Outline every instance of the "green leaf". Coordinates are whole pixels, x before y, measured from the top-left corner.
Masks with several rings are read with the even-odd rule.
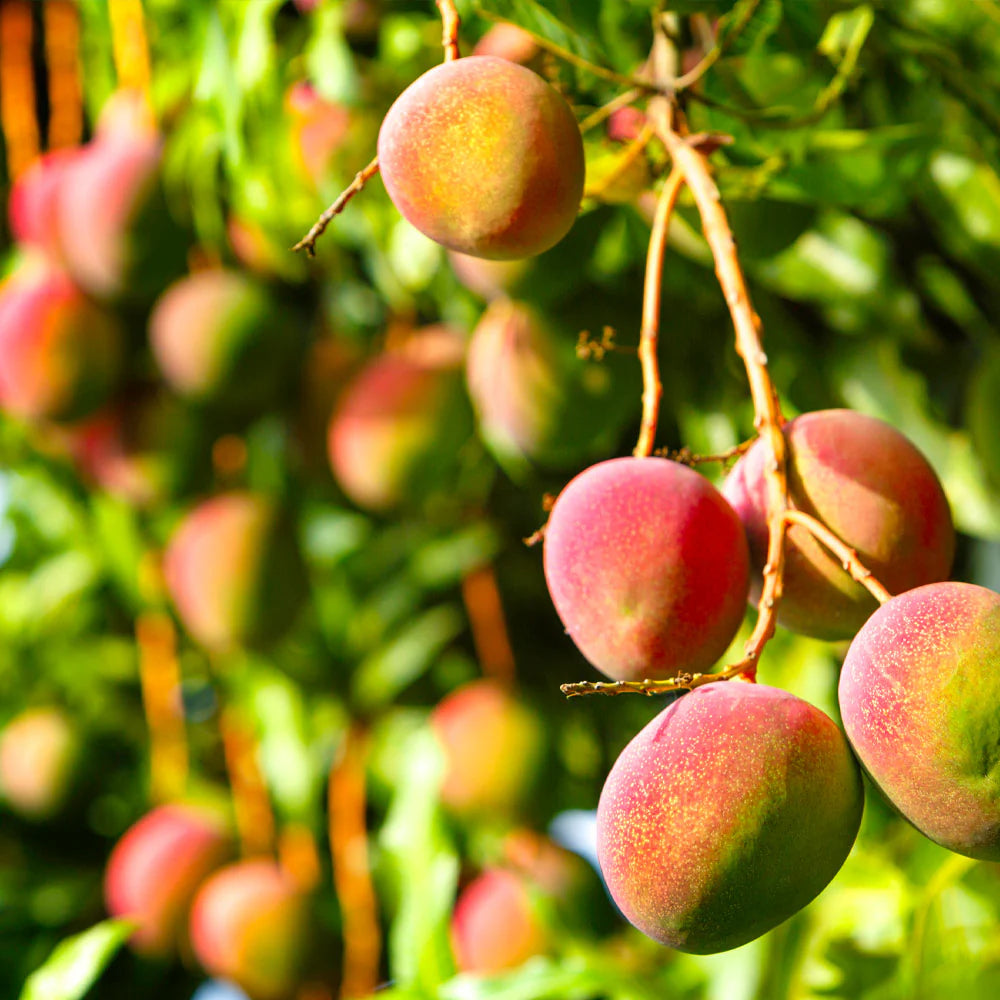
[[[457,637],[464,627],[464,619],[454,606],[442,605],[425,612],[401,630],[395,639],[377,650],[361,663],[354,678],[354,693],[361,704],[369,709],[385,704],[429,668],[446,645]]]
[[[60,943],[41,967],[29,976],[20,994],[19,1000],[80,1000],[87,992],[135,929],[134,922],[126,920],[107,920]]]
[[[358,80],[350,50],[343,36],[341,28],[342,5],[329,3],[321,6],[316,13],[313,32],[305,51],[305,59],[309,78],[323,98],[334,102],[353,103],[357,101],[359,94]]]
[[[716,44],[727,48],[730,53],[744,53],[756,50],[776,31],[781,22],[783,14],[782,0],[739,0],[732,9],[720,22]]]
[[[535,0],[477,0],[476,8],[482,15],[494,14],[496,19],[513,22],[540,39],[598,65],[607,65],[607,59],[598,44],[561,20]]]
[[[407,741],[405,757],[406,765],[380,837],[382,852],[395,888],[396,904],[390,927],[388,946],[391,975],[402,989],[416,989],[437,997],[437,987],[453,975],[454,965],[449,936],[450,919],[458,878],[458,859],[444,829],[439,804],[439,791],[444,771],[444,754],[429,728],[422,728]]]

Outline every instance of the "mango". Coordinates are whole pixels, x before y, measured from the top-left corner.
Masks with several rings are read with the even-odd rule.
[[[233,863],[215,873],[200,887],[191,909],[190,936],[195,955],[208,974],[233,981],[254,1000],[284,1000],[292,995],[299,982],[309,947],[311,925],[308,897],[273,860],[260,858]]]
[[[951,851],[978,859],[1000,860],[1000,594],[968,583],[945,582],[926,585],[891,598],[870,617],[850,645],[840,677],[839,698],[846,733],[864,768],[889,801],[922,833]]]
[[[272,499],[248,492],[230,492],[202,502],[184,518],[171,537],[164,556],[164,574],[169,594],[186,629],[197,641],[212,650],[223,652],[242,647],[264,645],[279,638],[293,623],[305,597],[307,586],[304,564],[292,528]]]
[[[606,780],[597,811],[597,853],[609,891],[627,919],[650,938],[682,951],[704,955],[736,948],[775,927],[810,902],[836,874],[849,853],[859,827],[863,805],[861,772],[838,726],[821,711],[787,692],[761,685],[732,681],[707,684],[680,698],[654,718],[622,751]]]
[[[31,420],[71,421],[89,414],[104,402],[119,377],[123,359],[123,334],[116,318],[83,296],[65,274],[40,257],[27,257],[0,286],[0,406],[11,414]]]
[[[504,687],[492,680],[479,680],[467,684],[445,697],[431,713],[431,726],[445,754],[446,768],[440,798],[449,809],[462,816],[507,815],[516,810],[532,783],[540,763],[543,738],[541,724],[533,712]]]
[[[566,101],[536,73],[510,61],[493,56],[472,56],[440,64],[423,75],[406,89],[388,111],[380,129],[378,151],[381,174],[391,200],[406,219],[435,242],[463,253],[494,259],[510,259],[537,255],[562,240],[574,222],[582,196],[584,176],[583,143],[577,123]]]
[[[743,618],[748,583],[749,559],[744,531],[735,513],[709,481],[689,468],[666,459],[623,457],[602,462],[583,471],[560,493],[551,512],[544,536],[544,568],[550,596],[571,640],[594,666],[611,678],[630,680],[667,677],[685,671],[697,672],[709,668],[729,646]]]
[[[132,826],[116,844],[109,857],[104,884],[106,905],[111,916],[135,919],[139,927],[129,941],[134,949],[149,956],[166,957],[185,945],[188,909],[201,882],[230,856],[233,846],[226,827],[214,813],[188,805],[170,804],[155,808]]]
[[[790,505],[817,517],[845,542],[892,594],[948,577],[956,544],[948,503],[937,476],[923,455],[899,431],[882,421],[848,410],[828,410],[804,414],[784,426],[788,449],[788,477]],[[852,637],[878,606],[874,598],[844,571],[839,561],[801,526],[792,526],[788,532],[783,593],[777,620],[790,630],[821,639],[840,639]],[[737,463],[722,488],[746,527],[754,571],[750,600],[756,604],[767,547],[765,463],[769,452],[759,441]]]

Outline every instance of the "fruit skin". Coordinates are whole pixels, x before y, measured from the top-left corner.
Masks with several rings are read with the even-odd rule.
[[[847,410],[827,410],[801,415],[787,424],[789,494],[792,506],[818,517],[857,553],[860,559],[893,594],[948,577],[954,551],[954,532],[946,497],[933,470],[921,453],[899,431],[880,420]],[[785,562],[784,591],[777,620],[792,631],[824,639],[850,638],[878,606],[872,596],[845,572],[839,562],[802,527],[789,528]],[[753,567],[751,601],[757,601],[767,546],[765,464],[767,452],[760,441],[734,466],[722,489],[747,529]]]
[[[164,558],[164,573],[169,593],[185,627],[202,645],[218,651],[263,644],[278,638],[294,622],[307,589],[305,571],[292,529],[270,498],[245,492],[232,492],[204,501],[186,516],[170,539]]]
[[[496,681],[480,680],[468,683],[445,697],[432,712],[430,724],[445,753],[446,767],[441,797],[446,806],[458,815],[471,816],[493,813],[505,814],[514,810],[530,786],[540,763],[543,738],[539,720],[527,707]]]
[[[538,61],[542,51],[529,32],[513,24],[501,23],[493,26],[479,39],[473,50],[473,56],[493,56],[524,65],[532,64]]]
[[[149,320],[150,343],[158,365],[168,385],[185,399],[201,404],[220,405],[230,410],[253,411],[270,402],[290,375],[301,342],[264,287],[247,276],[234,271],[206,270],[187,276],[174,283],[157,299]]]
[[[973,858],[1000,860],[1000,634],[1000,595],[974,584],[948,582],[925,585],[894,597],[875,612],[851,643],[841,674],[839,698],[846,733],[864,768],[889,800],[918,830],[947,849]]]
[[[60,259],[77,285],[98,299],[145,301],[184,269],[186,246],[183,236],[167,211],[159,179],[163,143],[131,96],[123,92],[108,104],[98,135],[74,157],[63,173],[58,192],[57,224]]]
[[[123,338],[117,320],[82,295],[67,277],[40,257],[25,259],[0,286],[0,405],[9,412],[26,419],[72,420],[86,415],[102,403],[117,380],[122,366]]]
[[[625,748],[609,774],[599,802],[597,818],[598,856],[609,891],[629,921],[650,937],[682,951],[704,954],[732,949],[768,931],[811,901],[831,880],[845,860],[859,828],[864,798],[860,771],[839,728],[820,710],[780,689],[736,681],[708,684],[682,697],[653,719]]]
[[[593,465],[572,480],[556,500],[545,531],[544,566],[549,592],[565,629],[585,657],[608,677],[628,680],[666,677],[682,671],[700,672],[715,663],[731,642],[743,618],[748,584],[749,561],[745,536],[735,512],[708,481],[689,468],[666,459],[624,457]]]
[[[459,336],[445,327],[436,326],[420,329],[401,348],[373,358],[346,387],[329,424],[328,447],[331,469],[342,490],[360,507],[381,512],[407,503],[417,505],[440,488],[453,489],[459,451],[472,432],[472,414],[463,389],[461,369],[464,346]],[[451,465],[441,460],[442,455],[456,459]]]
[[[0,733],[0,797],[12,810],[29,819],[40,820],[49,818],[59,812],[69,795],[80,754],[79,738],[70,719],[58,708],[46,706],[25,710],[8,722]]]
[[[226,828],[214,813],[188,805],[170,804],[155,808],[131,827],[113,848],[106,869],[104,887],[107,909],[112,916],[134,918],[140,926],[129,941],[134,949],[146,955],[166,957],[184,945],[186,920],[191,902],[200,883],[232,854],[233,845]]]
[[[473,331],[466,356],[466,381],[483,440],[506,469],[516,472],[521,465],[534,463],[553,468],[573,464],[606,444],[609,400],[618,386],[606,367],[584,364],[576,355],[575,342],[559,336],[534,309],[524,303],[501,298],[488,307]]]
[[[323,98],[308,81],[298,81],[286,91],[285,106],[290,121],[292,146],[297,169],[316,186],[320,185],[328,175],[335,155],[345,141],[351,122],[351,116],[346,108]]]
[[[483,872],[464,889],[457,902],[451,921],[451,939],[457,965],[460,971],[481,974],[492,974],[519,966],[532,957],[544,953],[549,945],[548,935],[535,910],[531,892],[526,882],[510,871],[492,867]]]
[[[389,197],[407,220],[431,239],[453,250],[486,258],[503,259],[533,256],[556,244],[572,227],[582,196],[584,176],[583,141],[571,110],[562,97],[534,72],[496,56],[472,56],[440,64],[423,75],[401,94],[384,118],[378,141],[379,166]]]
[[[59,193],[66,172],[80,153],[80,149],[62,149],[45,152],[12,184],[8,205],[11,232],[18,242],[40,248],[48,254],[52,260],[57,261],[60,253],[57,232]]]
[[[270,859],[255,859],[230,864],[213,875],[200,887],[191,909],[190,933],[194,954],[209,974],[232,980],[256,1000],[280,1000],[290,995],[298,983],[308,948],[310,921],[308,896]]]

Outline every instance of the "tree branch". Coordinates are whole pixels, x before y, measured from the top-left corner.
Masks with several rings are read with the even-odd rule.
[[[675,167],[667,178],[658,200],[652,227],[646,264],[641,331],[638,351],[643,375],[642,414],[639,438],[633,453],[637,457],[648,457],[652,453],[657,426],[662,387],[659,375],[657,352],[661,299],[663,263],[670,217],[685,179],[683,173]]]
[[[789,509],[784,512],[784,520],[787,525],[799,525],[807,530],[839,559],[844,570],[850,574],[852,578],[866,588],[881,605],[893,596],[887,589],[860,560],[856,551],[845,543],[830,529],[816,518],[800,510]]]
[[[351,183],[321,215],[303,239],[294,245],[291,249],[296,252],[304,249],[310,257],[315,257],[315,241],[320,237],[334,218],[343,211],[351,199],[363,189],[366,184],[378,171],[378,160],[377,156],[357,174]]]

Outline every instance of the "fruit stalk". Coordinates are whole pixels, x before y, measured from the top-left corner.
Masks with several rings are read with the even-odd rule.
[[[766,643],[774,632],[777,610],[782,594],[786,523],[784,517],[789,504],[786,468],[786,446],[782,428],[784,421],[775,389],[770,377],[761,340],[760,320],[753,308],[736,251],[736,246],[717,187],[712,177],[705,157],[671,127],[665,126],[653,119],[677,169],[682,172],[698,208],[704,232],[716,263],[716,273],[734,324],[737,350],[745,365],[755,412],[755,427],[770,449],[772,458],[767,467],[768,548],[757,624],[746,644],[744,659],[726,670],[725,674],[745,673],[750,679],[755,676],[757,663]]]
[[[334,218],[344,210],[352,198],[361,191],[370,179],[375,176],[379,169],[377,156],[358,172],[351,183],[319,217],[306,235],[291,248],[295,251],[305,250],[310,257],[315,257],[315,241],[320,237]]]
[[[344,210],[352,198],[361,191],[380,169],[377,155],[363,169],[357,173],[351,183],[319,217],[306,235],[290,249],[294,252],[305,250],[308,256],[315,257],[315,244],[334,218]],[[444,61],[448,62],[459,58],[458,33],[460,26],[460,19],[453,0],[435,0],[442,19],[442,45],[444,49]]]
[[[256,759],[256,742],[249,728],[236,710],[230,707],[223,710],[220,719],[220,730],[223,743],[224,755],[232,793],[234,814],[244,856],[273,854],[275,838],[275,823],[265,783]]]
[[[440,13],[442,24],[442,47],[444,51],[444,61],[451,61],[459,58],[458,34],[460,27],[460,19],[453,0],[436,0],[436,5]]]
[[[633,453],[637,457],[648,457],[652,453],[655,439],[662,388],[659,373],[657,353],[661,298],[663,261],[670,218],[685,178],[683,172],[674,167],[667,179],[661,192],[654,217],[646,263],[641,331],[638,350],[643,376],[642,415],[639,437]]]
[[[856,551],[845,543],[832,531],[818,519],[802,511],[789,509],[784,512],[784,521],[786,525],[797,524],[805,528],[822,544],[839,558],[844,569],[856,581],[866,588],[881,605],[891,599],[892,595],[886,588],[860,560]]]
[[[495,572],[491,565],[487,564],[470,571],[462,580],[462,595],[471,628],[474,643],[484,674],[505,683],[511,683],[515,680],[516,666],[510,642]]]
[[[155,802],[169,801],[181,795],[187,782],[189,759],[181,692],[181,679],[176,653],[176,637],[172,620],[157,611],[140,614],[136,621],[135,630],[139,654],[139,669],[144,709],[150,733],[150,797]]]
[[[354,724],[347,732],[338,758],[331,769],[328,790],[329,838],[336,895],[340,902],[343,924],[343,972],[340,994],[343,999],[372,995],[378,984],[381,938],[377,909],[377,901],[370,875],[367,832],[365,820],[366,804],[366,761],[368,749],[368,735],[360,724]]]

